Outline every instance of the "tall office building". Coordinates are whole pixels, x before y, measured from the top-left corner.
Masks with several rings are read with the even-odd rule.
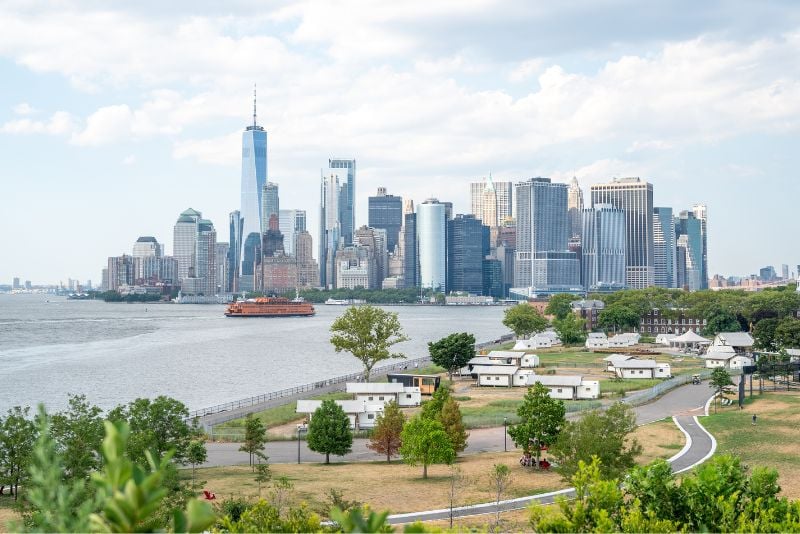
[[[356,227],[355,212],[355,192],[356,170],[356,159],[348,159],[330,158],[328,164],[328,169],[339,176],[339,187],[337,208],[339,212],[337,216],[340,224],[340,234],[343,240],[344,245],[350,245],[353,241],[353,234]]]
[[[287,255],[295,255],[296,241],[296,237],[299,232],[306,230],[306,214],[305,210],[289,209],[281,209],[279,215],[279,228],[284,237],[284,250]]]
[[[580,265],[576,253],[568,250],[569,230],[567,204],[567,184],[554,183],[548,178],[538,177],[516,184],[515,188],[517,221],[515,279],[515,287],[520,289],[514,293],[531,295],[548,294],[559,292],[580,292]]]
[[[678,287],[676,275],[676,237],[675,226],[672,207],[655,207],[653,214],[654,263],[654,282],[657,287],[672,288]]]
[[[376,196],[370,196],[368,200],[368,227],[374,228],[385,229],[387,236],[387,247],[389,252],[394,252],[399,240],[399,233],[403,223],[403,201],[401,197],[387,194],[387,190],[383,187],[379,187]]]
[[[137,239],[133,246],[132,255],[136,264],[136,278],[141,279],[145,278],[144,273],[144,259],[149,257],[158,258],[162,257],[162,249],[155,237],[149,236],[142,236]]]
[[[471,213],[485,225],[489,227],[495,227],[502,226],[505,221],[511,219],[513,210],[513,187],[511,182],[494,182],[490,173],[483,181],[470,183]]]
[[[789,268],[788,264],[782,264],[781,269],[781,275],[783,280],[789,280]]]
[[[691,291],[702,289],[703,255],[702,222],[694,216],[694,212],[690,211],[681,211],[679,215],[675,220],[675,228],[677,239],[677,245],[681,247],[685,250],[685,285]]]
[[[609,204],[625,212],[626,220],[626,278],[628,287],[638,289],[653,286],[655,281],[654,262],[653,208],[653,189],[651,184],[638,178],[615,178],[611,183],[594,185],[590,187],[592,207],[598,204]]]
[[[473,215],[467,215],[457,214],[455,218],[447,223],[447,291],[459,291],[477,295],[483,293],[484,280],[483,273],[483,266],[484,258],[488,255],[489,241],[489,228]]]
[[[340,245],[341,237],[341,230],[339,204],[340,178],[337,172],[329,170],[321,175],[320,198],[320,235],[319,252],[320,282],[323,288],[330,289],[335,288],[335,254]]]
[[[404,214],[404,223],[403,230],[404,240],[403,244],[404,288],[417,287],[419,284],[419,269],[417,239],[417,215],[412,212]],[[411,206],[413,209],[413,202]]]
[[[133,256],[124,255],[117,257],[109,257],[107,265],[107,275],[108,279],[105,285],[105,289],[109,291],[118,291],[121,286],[130,286],[135,284],[136,271],[135,262]],[[26,283],[26,289],[30,289],[29,283]]]
[[[570,239],[580,241],[583,223],[583,213],[584,207],[583,194],[576,177],[573,177],[568,188],[568,201],[567,205],[569,218],[569,223],[570,227],[569,234]]]
[[[266,257],[281,256],[285,255],[284,244],[284,237],[279,228],[279,220],[277,214],[272,214],[268,222],[268,229],[262,236],[262,258]]]
[[[194,269],[196,262],[198,226],[199,222],[202,217],[202,213],[190,208],[181,213],[174,227],[173,242],[173,256],[176,260],[178,265],[178,270],[177,274],[178,278],[177,283],[182,284],[184,279],[194,275]]]
[[[229,264],[227,260],[230,248],[228,242],[217,242],[215,249],[215,259],[216,273],[215,277],[216,289],[215,294],[227,293],[226,285],[229,277],[228,272]]]
[[[264,128],[257,124],[255,89],[254,91],[253,114],[253,125],[247,126],[242,135],[242,164],[241,187],[241,203],[240,214],[244,222],[242,237],[244,246],[250,245],[251,249],[242,253],[242,267],[241,272],[243,276],[249,271],[248,277],[252,277],[252,264],[245,269],[245,261],[256,256],[255,248],[260,241],[260,236],[266,228],[267,221],[263,221],[261,216],[263,192],[267,179],[267,133]],[[250,237],[254,233],[257,237]]]
[[[304,288],[317,287],[320,285],[319,278],[319,266],[313,257],[313,242],[311,234],[305,228],[297,232],[295,250],[295,257],[297,264],[297,287]]]
[[[584,210],[582,219],[582,278],[584,286],[589,292],[616,291],[625,288],[626,264],[625,258],[626,254],[625,215],[623,211],[608,204],[597,204],[591,209]]]
[[[375,262],[370,275],[371,279],[371,288],[380,289],[383,281],[388,275],[388,264],[387,233],[385,229],[363,226],[356,230],[354,237],[354,243],[366,247],[370,250],[370,256]]]
[[[708,289],[708,262],[707,239],[707,206],[703,204],[697,204],[693,206],[692,210],[695,216],[701,223],[702,254],[701,283],[701,289]]]
[[[428,199],[417,206],[417,243],[419,267],[419,276],[420,286],[424,288],[431,288],[438,291],[446,292],[447,285],[446,280],[447,273],[446,264],[446,256],[447,210],[445,204],[440,202],[436,199]]]
[[[280,212],[279,197],[279,187],[277,183],[271,182],[264,183],[261,199],[261,234],[265,233],[269,228],[269,222],[272,215],[279,217]]]
[[[242,239],[244,221],[241,217],[240,211],[236,210],[229,214],[229,242],[227,278],[225,292],[239,292],[239,280],[241,272],[241,267],[243,242]]]
[[[181,289],[184,294],[195,295],[212,296],[217,293],[216,274],[216,232],[211,221],[200,218],[197,224],[195,263],[189,270],[189,276],[182,281]]]

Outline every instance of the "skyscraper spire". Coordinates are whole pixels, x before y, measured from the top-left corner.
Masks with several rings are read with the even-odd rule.
[[[254,85],[254,93],[253,114],[253,126],[256,127],[257,125],[256,101],[256,89],[257,87],[255,83]]]

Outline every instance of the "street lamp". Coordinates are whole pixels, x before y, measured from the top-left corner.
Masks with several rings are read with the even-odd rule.
[[[507,452],[507,432],[508,418],[504,416],[503,426],[504,424],[504,452]]]
[[[305,428],[305,424],[297,424],[297,463],[300,464],[301,462],[301,443],[300,439],[301,433]]]

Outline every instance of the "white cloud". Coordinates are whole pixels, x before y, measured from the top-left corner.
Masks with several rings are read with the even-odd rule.
[[[18,104],[13,107],[13,112],[17,115],[28,115],[37,113],[39,110],[31,106],[27,102],[23,102]]]
[[[134,154],[130,154],[125,157],[122,162],[124,166],[129,166],[135,164],[137,160],[137,158]]]
[[[48,120],[38,121],[27,118],[12,120],[5,123],[0,127],[0,132],[10,134],[32,134],[41,133],[53,135],[61,135],[66,134],[74,129],[74,118],[69,113],[62,111],[57,111]]]
[[[668,150],[673,148],[672,142],[671,143],[656,139],[654,140],[640,141],[638,140],[634,141],[625,152],[631,153],[646,150]]]
[[[204,163],[208,163],[216,165],[233,166],[241,162],[241,132],[234,132],[227,135],[208,139],[190,140],[185,140],[176,142],[173,148],[173,158],[180,159],[192,158]]]
[[[541,71],[544,65],[544,59],[540,58],[534,58],[523,61],[512,70],[508,78],[512,82],[521,82],[527,80],[533,76],[538,75]]]

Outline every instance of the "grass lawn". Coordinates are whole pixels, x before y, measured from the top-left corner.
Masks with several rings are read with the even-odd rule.
[[[516,412],[523,400],[524,390],[518,399],[504,399],[492,400],[478,406],[471,406],[466,403],[462,404],[461,409],[464,423],[467,428],[485,428],[502,426],[504,418],[508,417],[508,424],[514,424],[518,422]],[[566,400],[565,405],[567,413],[597,408],[602,404],[598,401],[574,401]]]
[[[296,413],[296,401],[291,401],[290,403],[254,413],[254,416],[259,417],[267,428],[272,428],[303,419],[305,415]],[[240,418],[214,426],[214,435],[224,436],[226,439],[234,441],[243,439],[245,420],[244,418]],[[351,399],[352,395],[342,392],[335,392],[310,398],[319,400],[332,399],[336,400]]]
[[[685,437],[670,418],[668,418],[638,427],[635,433],[635,437],[643,447],[643,451],[641,456],[637,458],[637,463],[642,464],[646,464],[656,459],[667,459],[671,457],[682,449],[685,443]]]
[[[792,499],[800,499],[800,448],[797,441],[800,434],[800,393],[785,392],[766,392],[761,395],[755,394],[752,399],[747,398],[743,410],[739,410],[737,405],[729,407],[718,407],[718,413],[714,414],[711,407],[711,417],[701,419],[702,424],[714,435],[718,443],[717,453],[730,453],[739,456],[747,466],[762,466],[776,468],[780,474],[779,483],[783,489],[783,494]],[[757,424],[752,426],[752,414],[757,414]]]
[[[640,390],[650,388],[662,382],[662,379],[626,379],[620,380],[604,379],[600,381],[600,390],[601,394],[618,394],[622,392],[626,392]]]

